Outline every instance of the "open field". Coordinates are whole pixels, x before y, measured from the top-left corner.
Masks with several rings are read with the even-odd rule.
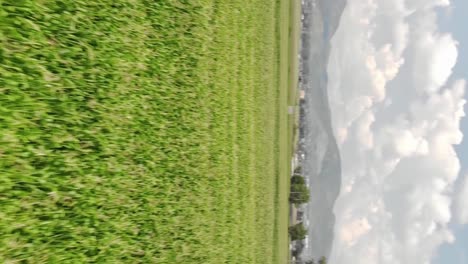
[[[285,251],[282,249],[289,248],[288,226],[291,224],[289,217],[290,211],[289,196],[291,165],[291,158],[295,151],[297,137],[297,127],[299,115],[298,110],[299,101],[298,88],[299,62],[297,57],[299,52],[301,23],[301,0],[282,1],[279,16],[283,22],[280,27],[280,68],[279,72],[280,98],[279,104],[281,109],[287,108],[291,105],[295,110],[293,114],[289,114],[285,111],[280,113],[278,122],[280,125],[280,135],[278,139],[280,143],[279,175],[278,194],[280,203],[278,207],[279,211],[277,215],[279,221],[277,225],[280,229],[278,233],[280,236],[278,240],[278,248],[280,263],[288,263],[290,259],[289,250]]]
[[[292,0],[290,5],[289,42],[289,63],[287,64],[289,67],[288,73],[289,75],[288,80],[289,84],[288,97],[288,101],[289,105],[297,107],[293,117],[288,120],[288,131],[291,133],[289,137],[290,142],[293,144],[291,149],[294,154],[298,139],[299,115],[299,103],[300,97],[298,88],[299,64],[298,56],[300,47],[301,27],[301,0]]]
[[[286,263],[288,256],[288,195],[291,134],[287,112],[288,90],[291,84],[289,23],[291,16],[290,2],[285,0],[226,1],[190,0],[157,1],[77,0],[12,1],[2,0],[0,8],[0,173],[0,263]]]

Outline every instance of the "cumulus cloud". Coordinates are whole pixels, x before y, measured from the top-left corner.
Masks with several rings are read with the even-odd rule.
[[[454,206],[454,185],[459,174],[460,164],[453,146],[460,143],[463,136],[460,130],[460,121],[464,114],[465,80],[451,80],[452,70],[457,60],[457,43],[451,35],[438,31],[436,7],[450,8],[449,0],[349,0],[341,20],[341,24],[333,39],[328,69],[329,77],[329,94],[334,130],[341,151],[343,172],[342,191],[335,206],[335,213],[337,217],[336,236],[330,263],[335,264],[349,263],[350,258],[362,264],[386,264],[429,263],[440,244],[453,242],[454,238],[448,226],[452,219],[452,207],[457,209],[456,217],[460,223],[468,223],[468,180],[465,180]]]
[[[346,226],[342,228],[340,235],[340,239],[345,242],[348,243],[348,246],[353,246],[356,242],[359,239],[364,235],[368,233],[371,229],[372,228],[367,219],[363,218],[363,219],[354,220],[350,223],[346,224]]]

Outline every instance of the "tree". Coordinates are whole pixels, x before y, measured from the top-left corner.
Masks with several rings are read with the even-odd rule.
[[[306,183],[295,183],[291,185],[290,202],[295,204],[297,205],[305,203],[309,202],[310,196],[309,190],[305,184]]]
[[[292,178],[291,176],[291,184],[304,184],[305,186],[305,181],[304,177],[303,177],[300,175],[295,174]]]
[[[295,174],[301,174],[302,170],[302,168],[303,167],[299,166],[295,168],[294,173]]]
[[[295,225],[290,227],[289,228],[289,235],[291,236],[291,240],[302,240],[306,237],[307,233],[307,230],[302,223],[299,223]]]

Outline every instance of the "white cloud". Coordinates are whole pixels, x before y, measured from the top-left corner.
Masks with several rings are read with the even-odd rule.
[[[363,218],[364,219],[358,219],[351,222],[342,227],[339,234],[341,240],[346,242],[350,247],[354,245],[358,239],[359,239],[364,235],[368,233],[372,228],[367,219]]]
[[[448,226],[452,218],[451,208],[458,208],[455,215],[460,222],[468,223],[468,188],[466,179],[454,207],[454,186],[460,170],[460,164],[453,145],[459,144],[463,137],[459,125],[463,116],[465,80],[449,81],[457,58],[457,43],[451,35],[439,32],[435,7],[444,6],[450,8],[448,0],[349,0],[337,32],[332,40],[332,49],[328,66],[330,102],[334,129],[341,152],[343,173],[342,191],[335,206],[337,221],[335,229],[336,237],[330,263],[335,264],[349,263],[350,258],[362,264],[386,264],[429,263],[440,244],[453,242],[454,238]]]

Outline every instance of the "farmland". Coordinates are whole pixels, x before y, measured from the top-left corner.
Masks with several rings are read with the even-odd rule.
[[[0,263],[284,263],[287,259],[287,192],[291,136],[287,114],[290,54],[290,24],[289,1],[277,0],[242,1],[175,0],[171,1],[64,0],[20,1],[0,0]]]

